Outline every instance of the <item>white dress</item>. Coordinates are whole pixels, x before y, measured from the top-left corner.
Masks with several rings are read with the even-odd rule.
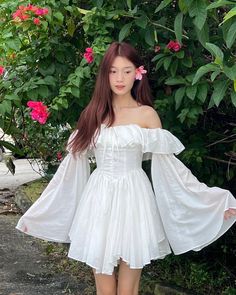
[[[18,221],[16,229],[28,234],[44,240],[65,243],[70,243],[68,257],[84,262],[96,269],[96,273],[101,273],[111,275],[120,257],[127,262],[130,268],[142,268],[153,259],[160,259],[171,253],[171,248],[175,255],[191,250],[198,251],[214,241],[229,229],[236,220],[236,216],[224,221],[224,211],[230,208],[236,208],[236,200],[231,193],[227,190],[216,187],[210,187],[200,182],[191,172],[174,154],[179,154],[184,148],[183,144],[169,131],[161,128],[149,129],[132,124],[109,127],[102,124],[100,133],[96,135],[96,147],[90,147],[79,157],[74,157],[70,151],[60,165],[54,176],[42,194]],[[142,167],[142,160],[152,159],[151,174],[153,187]],[[90,175],[89,157],[91,153],[95,156],[97,167]]]

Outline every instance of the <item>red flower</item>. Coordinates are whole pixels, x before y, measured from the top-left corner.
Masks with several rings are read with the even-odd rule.
[[[171,40],[167,45],[166,47],[171,50],[177,52],[181,49],[182,46],[181,45],[178,41],[175,41]]]
[[[43,102],[32,101],[28,101],[27,104],[28,107],[32,108],[32,110],[30,114],[32,119],[37,121],[41,124],[45,124],[49,115],[47,108],[48,107],[44,105]]]
[[[61,152],[57,152],[57,160],[61,161],[63,157]]]
[[[2,66],[0,66],[0,75],[2,76],[4,74],[5,68]]]
[[[39,18],[34,18],[33,22],[34,22],[35,25],[40,25],[40,23],[41,23]]]
[[[86,53],[83,54],[85,55],[83,55],[86,60],[88,63],[92,63],[94,59],[93,53],[93,49],[89,47],[90,48],[86,48]]]

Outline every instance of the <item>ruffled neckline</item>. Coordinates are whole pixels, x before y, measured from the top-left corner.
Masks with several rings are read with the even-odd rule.
[[[107,126],[107,125],[103,123],[102,122],[101,127],[103,127],[107,129],[111,128],[126,127],[132,126],[137,127],[141,129],[147,130],[151,130],[164,129],[159,127],[153,128],[148,128],[142,127],[139,125],[135,123],[126,124],[111,126]]]

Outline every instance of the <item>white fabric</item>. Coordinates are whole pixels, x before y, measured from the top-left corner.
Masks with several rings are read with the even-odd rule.
[[[82,261],[95,268],[97,273],[111,274],[119,262],[120,257],[129,264],[130,268],[141,268],[153,259],[163,258],[171,252],[170,246],[174,253],[178,254],[191,250],[197,251],[214,241],[232,226],[236,219],[234,216],[225,222],[223,212],[229,208],[236,208],[236,200],[229,191],[216,187],[211,188],[200,182],[182,162],[176,158],[174,154],[179,154],[184,148],[181,142],[171,133],[167,130],[158,128],[152,129],[142,128],[135,124],[107,127],[102,124],[100,133],[95,136],[96,146],[87,150],[81,157],[74,158],[70,152],[63,161],[50,183],[40,197],[19,220],[16,228],[27,234],[50,241],[61,242],[71,242],[68,257]],[[151,171],[153,187],[142,168],[142,161],[146,159],[152,159]],[[97,168],[90,174],[88,155],[92,154],[96,157]]]

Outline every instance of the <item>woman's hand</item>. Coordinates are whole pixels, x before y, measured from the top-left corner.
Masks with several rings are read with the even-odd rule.
[[[224,215],[224,219],[226,220],[233,216],[236,216],[236,209],[230,208],[229,209],[225,211]]]

